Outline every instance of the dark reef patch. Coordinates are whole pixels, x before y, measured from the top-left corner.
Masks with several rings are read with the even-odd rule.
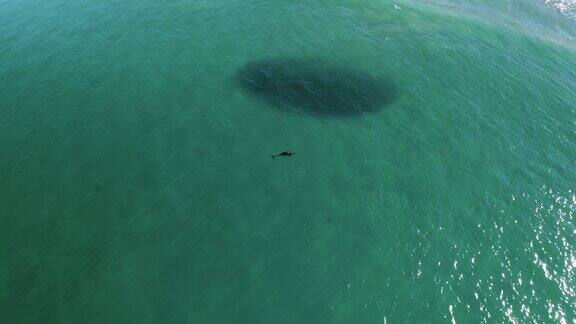
[[[281,110],[304,112],[320,117],[339,117],[352,116],[379,111],[397,98],[398,92],[397,87],[388,81],[358,70],[341,67],[317,60],[291,59],[265,59],[250,62],[241,68],[236,75],[236,80],[242,89]]]

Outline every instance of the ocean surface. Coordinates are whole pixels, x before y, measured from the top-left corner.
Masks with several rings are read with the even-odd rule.
[[[576,323],[576,4],[563,0],[293,0],[224,0],[126,1],[0,0],[0,323]],[[281,151],[293,151],[295,156],[270,158]]]

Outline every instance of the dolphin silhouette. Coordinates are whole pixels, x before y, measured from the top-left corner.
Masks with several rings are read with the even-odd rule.
[[[295,155],[295,153],[291,151],[286,151],[273,155],[270,156],[274,159],[277,157],[291,157]]]

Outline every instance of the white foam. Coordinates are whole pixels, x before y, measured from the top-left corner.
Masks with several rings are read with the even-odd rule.
[[[546,0],[545,3],[552,6],[560,11],[561,13],[575,17],[576,17],[576,0]]]

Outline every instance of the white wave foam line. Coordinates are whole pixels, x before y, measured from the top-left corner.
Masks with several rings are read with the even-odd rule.
[[[560,11],[561,13],[576,17],[576,0],[547,0],[544,2],[548,5],[551,5]]]

